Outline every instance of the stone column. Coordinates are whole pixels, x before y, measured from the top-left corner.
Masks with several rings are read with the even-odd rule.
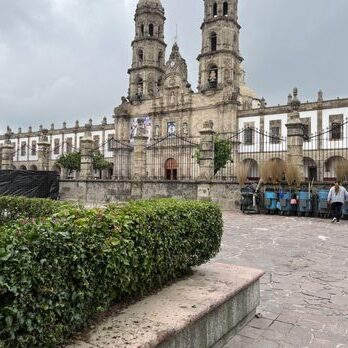
[[[146,179],[146,147],[148,139],[148,137],[144,135],[144,131],[141,127],[138,130],[138,135],[134,137],[134,155],[132,167],[132,178],[136,180]]]
[[[241,163],[240,149],[241,141],[240,141],[236,138],[235,140],[231,142],[232,146],[232,151],[231,149],[233,163],[229,164],[232,166],[233,170],[232,172],[233,176],[234,177],[230,178],[231,180],[236,181],[237,179],[237,171]]]
[[[294,88],[293,97],[290,103],[291,111],[288,115],[288,123],[286,124],[287,130],[287,162],[295,165],[299,169],[301,178],[303,181],[304,177],[304,165],[303,152],[304,136],[303,123],[301,122],[299,110],[301,103],[297,97],[298,93],[297,88]]]
[[[131,165],[131,153],[130,136],[129,132],[130,130],[130,126],[129,103],[125,97],[122,97],[122,102],[119,106],[114,109],[114,116],[116,140],[114,143],[115,145],[113,149],[114,153],[114,168],[113,179],[130,179],[132,170]]]
[[[116,139],[115,144],[115,146],[113,150],[114,152],[114,162],[113,175],[113,179],[117,180],[118,179],[130,179],[131,175],[131,167],[130,163],[131,163],[132,150],[129,141],[125,142],[118,142]]]
[[[5,141],[1,148],[1,169],[5,170],[9,170],[13,169],[14,146],[11,142],[12,132],[10,128],[8,126],[5,136]]]
[[[80,147],[81,155],[81,167],[79,179],[84,180],[92,179],[93,175],[93,141],[91,131],[92,126],[89,123],[85,125],[85,131],[84,136],[81,140],[81,149]]]
[[[200,159],[199,164],[200,168],[199,179],[202,180],[209,181],[214,178],[214,137],[215,133],[213,129],[213,121],[208,121],[203,124],[203,128],[200,132],[200,136],[201,140],[200,145]]]
[[[313,157],[316,162],[317,166],[317,177],[318,181],[323,181],[325,174],[325,150],[324,152],[322,148],[323,146],[323,135],[320,134],[323,132],[323,92],[320,90],[318,93],[317,108],[318,106],[317,117],[317,127],[316,134],[317,132],[316,142],[316,150],[317,156]]]
[[[50,143],[48,139],[48,130],[46,129],[42,129],[41,134],[38,145],[38,170],[44,171],[48,171],[49,169],[50,149]]]

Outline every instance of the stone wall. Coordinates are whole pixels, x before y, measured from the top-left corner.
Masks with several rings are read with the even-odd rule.
[[[217,203],[224,210],[228,210],[239,209],[240,199],[240,192],[238,184],[222,182],[201,182],[191,181],[179,182],[157,181],[103,181],[89,180],[85,181],[79,180],[60,180],[60,196],[61,200],[72,201],[77,201],[96,206],[112,202],[123,202],[136,199],[167,198],[198,199],[210,200]]]
[[[77,201],[94,206],[98,206],[112,202],[124,202],[139,199],[164,198],[173,198],[199,200],[209,200],[218,204],[222,210],[239,210],[241,197],[240,187],[237,183],[227,182],[220,182],[186,181],[182,182],[164,181],[132,181],[90,180],[86,181],[78,180],[60,180],[60,199],[67,201]],[[326,189],[330,188],[331,182],[322,183],[318,182],[313,185],[314,193],[321,189]],[[305,183],[302,188],[308,188]],[[273,187],[273,185],[266,185],[266,187]],[[281,186],[286,189],[286,184]]]

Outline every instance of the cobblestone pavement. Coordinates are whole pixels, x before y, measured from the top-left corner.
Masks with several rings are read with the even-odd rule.
[[[233,338],[226,344],[224,348],[255,347],[313,347],[317,348],[326,347],[348,348],[348,222],[332,225],[329,220],[306,218],[256,215],[244,215],[236,213],[224,213],[225,231],[222,250],[215,260],[216,261],[264,269],[266,273],[261,282],[261,304],[258,310],[260,314],[256,317]]]

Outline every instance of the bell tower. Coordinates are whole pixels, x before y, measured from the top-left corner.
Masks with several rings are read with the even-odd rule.
[[[199,65],[199,84],[198,88],[201,93],[210,90],[220,90],[228,86],[232,86],[234,91],[239,91],[239,79],[240,65],[243,59],[240,55],[239,48],[239,34],[241,27],[238,23],[238,0],[204,0],[205,12],[203,23],[201,27],[202,33],[202,46],[201,53],[198,57]]]
[[[153,98],[157,95],[162,83],[165,69],[165,55],[166,45],[164,41],[164,25],[165,21],[164,10],[160,0],[139,0],[135,15],[135,38],[132,43],[133,56],[132,61],[132,66],[128,71],[130,76],[129,91],[129,99],[132,101],[139,101]]]

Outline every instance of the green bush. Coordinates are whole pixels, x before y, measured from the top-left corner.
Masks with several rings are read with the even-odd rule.
[[[134,202],[122,207],[111,206],[104,210],[85,210],[74,207],[64,207],[47,218],[33,220],[24,225],[19,221],[2,228],[0,235],[0,346],[13,347],[39,346],[52,347],[61,343],[68,335],[86,325],[90,317],[98,311],[105,309],[112,303],[126,298],[137,297],[159,288],[191,268],[206,262],[219,251],[222,233],[222,220],[219,208],[211,203],[168,200]]]
[[[1,196],[0,199],[0,226],[11,221],[22,219],[29,219],[42,217],[46,217],[58,211],[62,205],[66,205],[68,203],[62,203],[48,199],[36,199],[23,197]]]

